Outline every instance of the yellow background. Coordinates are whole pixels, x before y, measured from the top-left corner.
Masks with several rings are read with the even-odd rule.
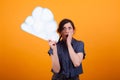
[[[47,41],[45,41],[41,39],[27,33],[21,30],[20,27],[21,23],[23,23],[27,16],[30,16],[32,12],[35,7],[40,6],[48,8],[52,11],[55,17],[55,21],[56,19],[58,24],[59,23],[61,19],[66,18],[72,19],[76,27],[76,32],[74,35],[74,37],[85,42],[85,48],[86,54],[87,52],[86,58],[83,62],[84,75],[83,73],[81,76],[81,80],[120,80],[119,73],[120,75],[120,67],[119,63],[120,59],[120,5],[119,7],[120,1],[118,0],[1,0],[0,3],[0,80],[50,80],[51,78],[52,73],[50,72],[51,68],[51,60],[47,52],[49,48]]]

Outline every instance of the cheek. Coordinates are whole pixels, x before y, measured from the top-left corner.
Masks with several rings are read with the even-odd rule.
[[[74,33],[74,30],[70,30],[71,33]]]
[[[64,35],[64,31],[63,30],[60,34],[60,35]]]
[[[62,30],[61,34],[65,34],[67,32],[63,31]]]

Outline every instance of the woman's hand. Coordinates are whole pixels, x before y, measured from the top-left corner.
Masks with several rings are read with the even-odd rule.
[[[56,43],[55,41],[48,40],[50,41],[48,41],[50,46],[53,51],[53,55],[51,55],[52,64],[52,68],[55,73],[59,73],[60,69],[60,64],[58,56]]]
[[[56,46],[56,42],[54,41],[49,40],[48,43],[49,41],[49,45],[53,50],[57,48]]]
[[[72,38],[73,33],[70,33],[69,31],[66,41],[67,39],[67,44],[71,44]]]

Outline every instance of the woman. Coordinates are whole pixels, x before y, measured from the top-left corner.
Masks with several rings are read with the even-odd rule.
[[[75,39],[72,37],[74,32],[75,32],[75,27],[72,21],[68,19],[63,19],[60,23],[58,29],[59,34],[60,34],[62,39],[59,39],[58,43],[57,43],[54,41],[49,40],[50,50],[48,52],[51,57],[52,65],[52,71],[53,73],[52,80],[79,80],[79,74],[83,73],[82,67],[82,63],[81,65],[83,58],[84,60],[85,55],[84,48],[84,43],[81,41],[79,41]]]

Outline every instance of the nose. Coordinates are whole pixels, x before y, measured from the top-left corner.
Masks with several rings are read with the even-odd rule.
[[[65,31],[67,34],[69,31],[69,29],[66,28]]]

